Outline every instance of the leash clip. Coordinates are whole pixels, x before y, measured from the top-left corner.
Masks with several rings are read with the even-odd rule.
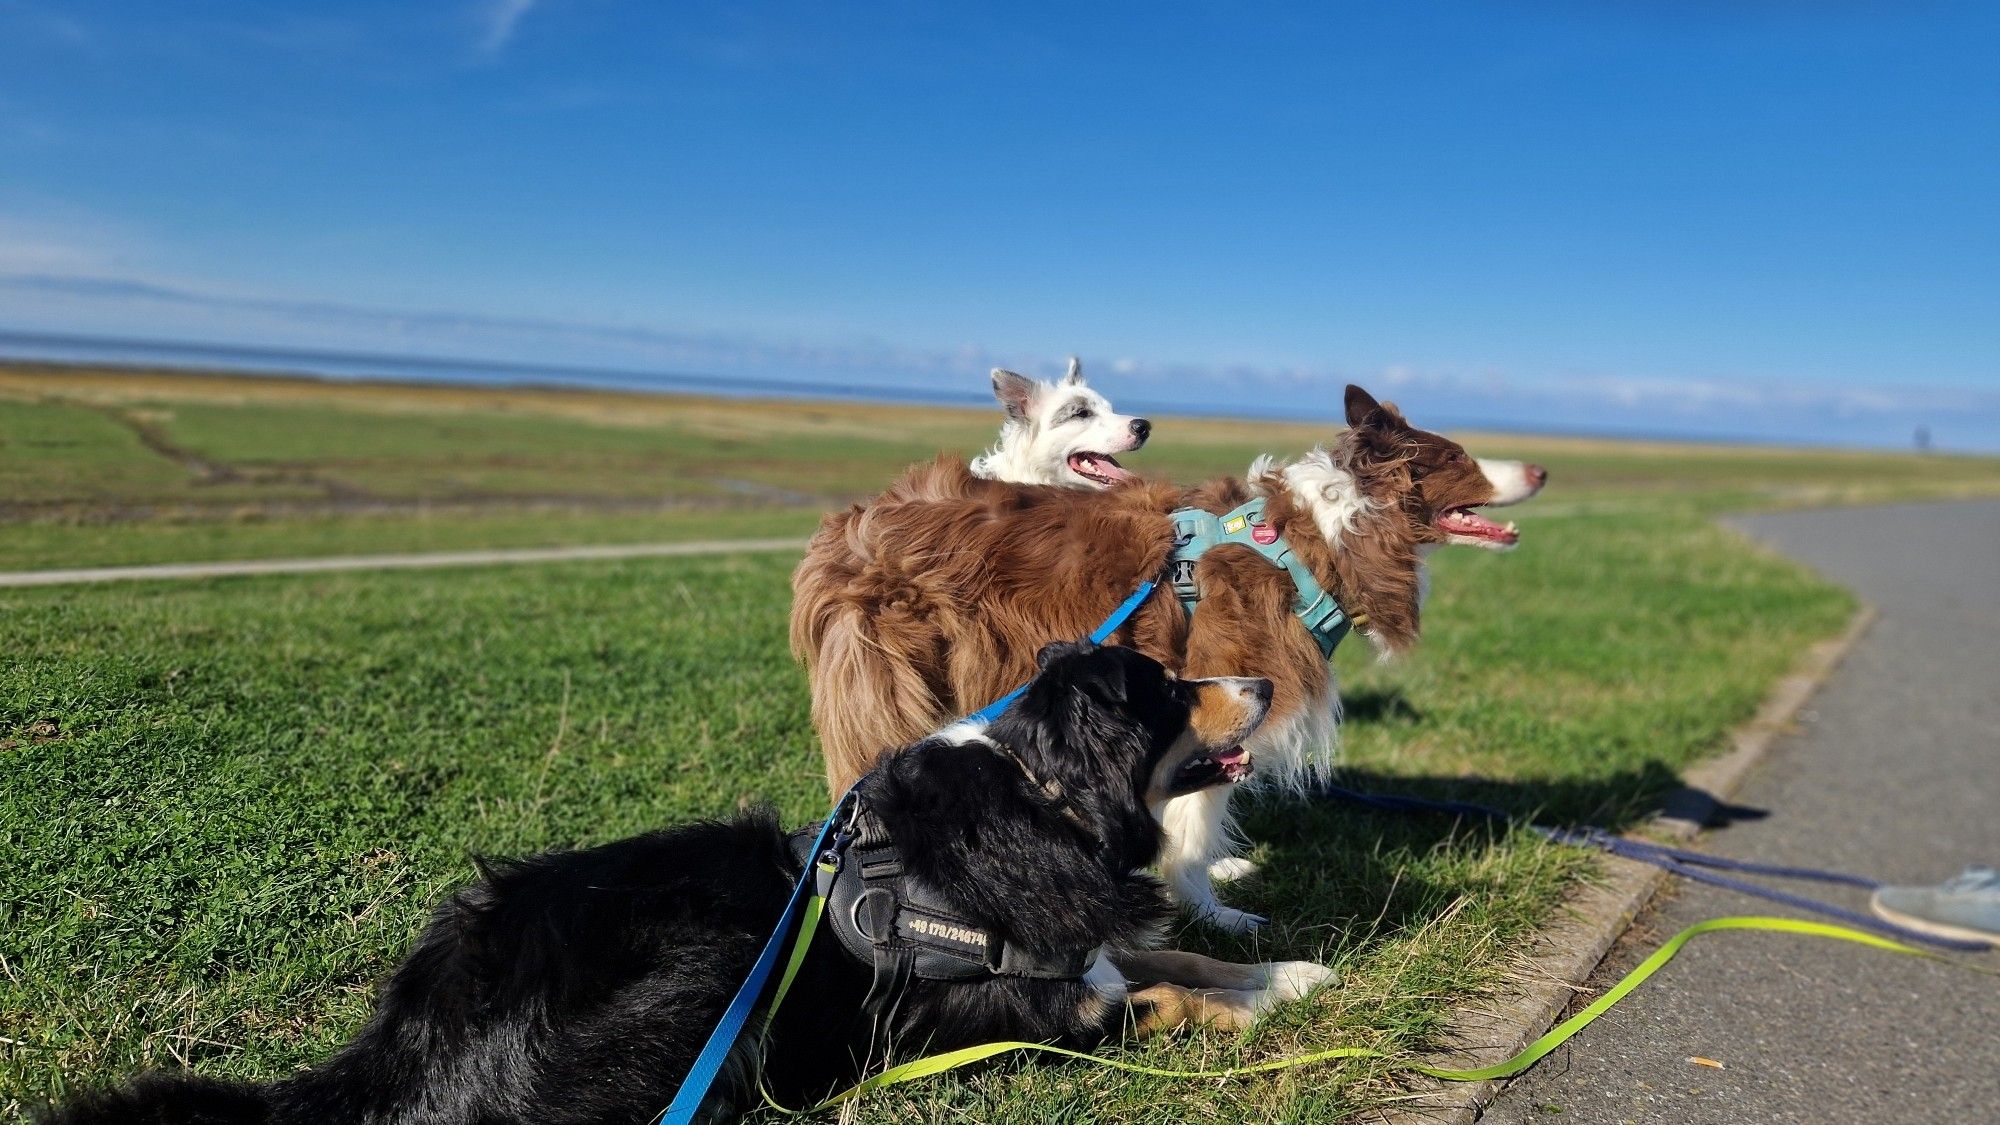
[[[818,855],[815,870],[815,887],[818,897],[824,899],[830,896],[834,882],[842,868],[844,854],[853,836],[844,828],[837,832],[826,848]]]

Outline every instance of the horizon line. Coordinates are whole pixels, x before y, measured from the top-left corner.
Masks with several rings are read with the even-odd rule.
[[[883,384],[740,376],[423,354],[227,343],[29,331],[0,326],[0,366],[35,364],[130,373],[149,371],[225,377],[254,376],[332,383],[371,383],[410,387],[457,385],[551,391],[586,389],[662,397],[708,392],[755,401],[826,399],[969,409],[993,404],[989,395]],[[1884,452],[1884,447],[1781,439],[1743,434],[1701,435],[1615,428],[1528,424],[1515,421],[1472,422],[1460,417],[1430,423],[1444,429],[1526,437],[1589,438],[1691,446],[1706,445],[1772,449]],[[1189,417],[1241,421],[1345,424],[1335,411],[1247,412],[1159,400],[1123,400],[1130,408]],[[12,350],[15,345],[84,351],[95,349],[141,357],[128,360],[69,355],[27,354]],[[388,369],[358,372],[277,366],[225,366],[233,358],[252,364],[316,363]],[[1937,449],[1923,451],[1930,456],[1994,457],[1990,451]],[[210,364],[172,362],[173,355]]]

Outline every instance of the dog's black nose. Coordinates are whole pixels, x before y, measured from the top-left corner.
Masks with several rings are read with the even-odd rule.
[[[1255,692],[1260,702],[1267,705],[1272,701],[1274,694],[1274,685],[1271,680],[1259,678],[1256,682],[1257,684]]]
[[[1138,442],[1142,444],[1148,439],[1151,429],[1151,422],[1144,418],[1135,418],[1130,423],[1129,429]]]

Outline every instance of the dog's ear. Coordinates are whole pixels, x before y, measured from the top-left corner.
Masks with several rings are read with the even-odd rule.
[[[1087,674],[1081,677],[1079,685],[1100,701],[1115,707],[1123,706],[1127,702],[1128,690],[1125,666],[1122,661],[1115,660],[1093,661]]]
[[[1068,655],[1085,653],[1096,647],[1086,641],[1056,641],[1048,644],[1038,651],[1036,659],[1038,669],[1046,670],[1053,661]]]
[[[1043,647],[1037,655],[1038,669],[1034,689],[1048,699],[1065,699],[1069,703],[1045,708],[1044,714],[1064,715],[1091,725],[1099,721],[1098,708],[1119,709],[1126,704],[1129,689],[1123,660],[1113,658],[1117,654],[1087,640],[1054,642]],[[1088,741],[1088,735],[1077,729],[1070,729],[1067,737],[1080,743]]]
[[[990,375],[995,396],[1003,406],[1008,418],[1015,421],[1026,421],[1037,389],[1034,381],[1011,371],[995,368]]]
[[[1083,382],[1079,357],[1073,356],[1069,358],[1067,371],[1062,381],[1064,385],[1077,385]]]
[[[1354,384],[1348,384],[1345,391],[1345,412],[1348,425],[1352,427],[1360,427],[1368,423],[1373,416],[1381,410],[1381,404],[1363,388]]]

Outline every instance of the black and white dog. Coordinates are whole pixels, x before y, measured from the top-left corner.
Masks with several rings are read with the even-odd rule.
[[[1072,357],[1066,374],[1060,382],[1039,381],[998,367],[991,372],[993,391],[1007,414],[996,445],[969,463],[974,476],[1017,484],[1094,488],[1106,488],[1135,478],[1117,462],[1115,455],[1140,449],[1152,432],[1148,419],[1115,413],[1108,399],[1084,383],[1079,360]]]
[[[1240,1029],[1273,1004],[1301,996],[1328,974],[1309,962],[1233,966],[1191,954],[1150,950],[1173,911],[1159,882],[1145,873],[1162,839],[1148,806],[1191,788],[1221,783],[1271,701],[1268,680],[1180,680],[1133,650],[1067,642],[1043,650],[1040,672],[1016,705],[983,729],[962,725],[888,757],[858,784],[847,807],[842,865],[823,927],[768,1034],[744,1036],[706,1110],[726,1118],[753,1097],[758,1073],[782,1103],[805,1106],[887,1061],[999,1039],[1047,1041],[1086,1050],[1112,1037],[1202,1023]],[[498,863],[446,901],[380,993],[377,1010],[352,1043],[312,1070],[255,1086],[165,1071],[50,1111],[47,1123],[326,1124],[647,1123],[667,1104],[750,965],[801,871],[801,851],[767,814],[658,831],[595,848]]]

